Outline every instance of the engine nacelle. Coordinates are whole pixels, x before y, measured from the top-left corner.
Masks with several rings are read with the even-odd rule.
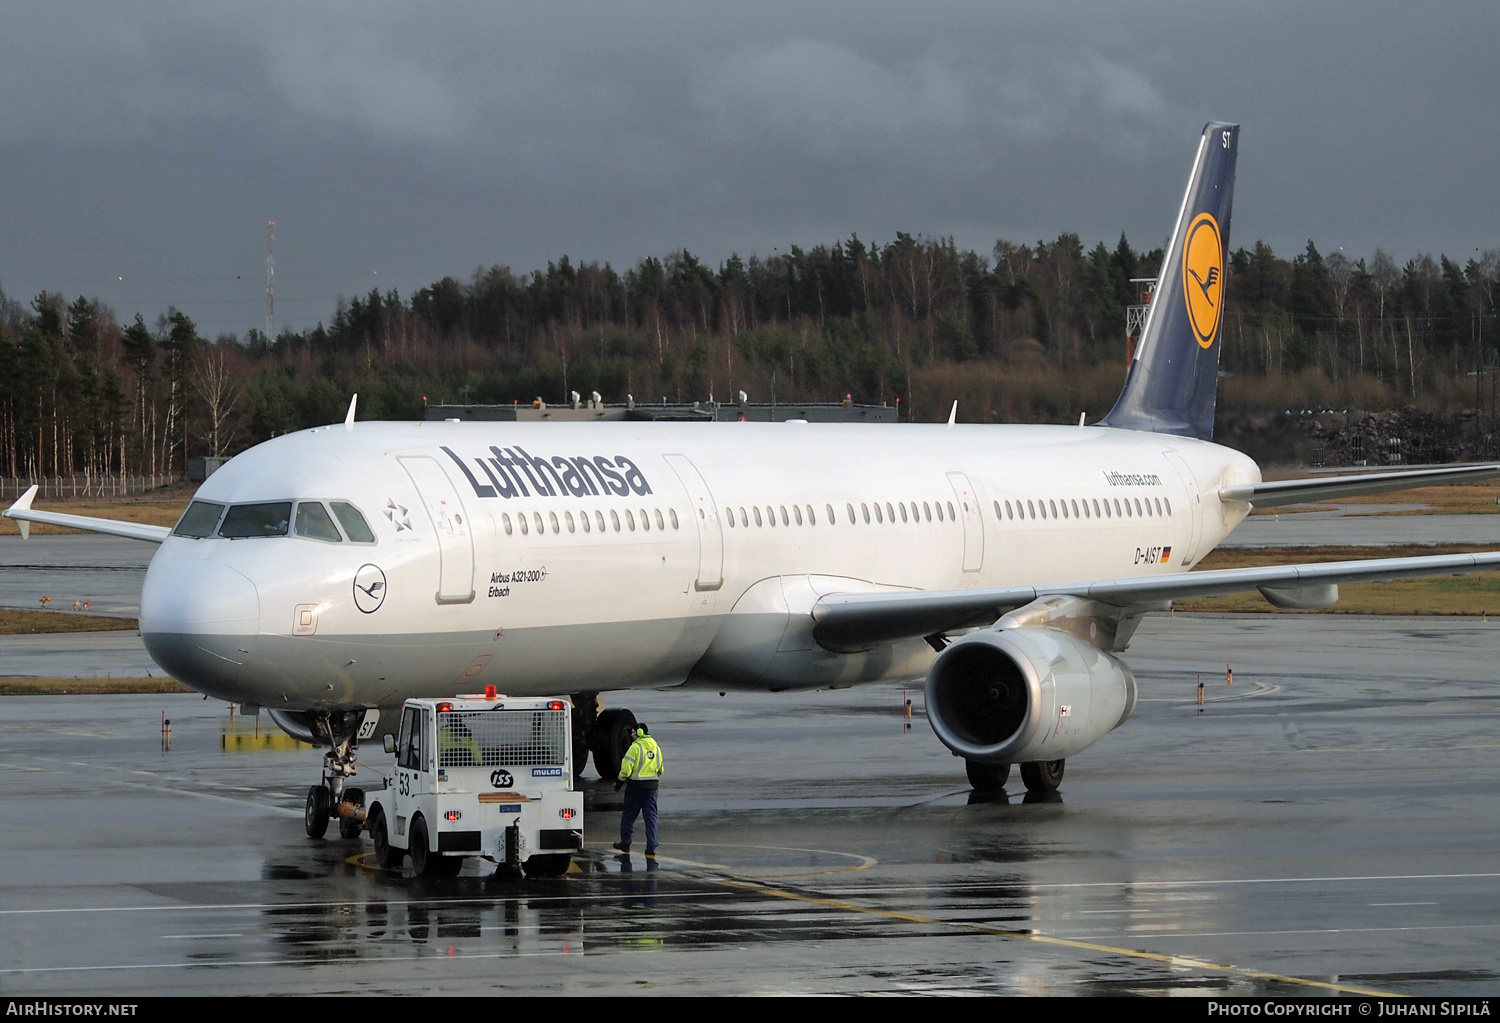
[[[1052,629],[1006,629],[970,633],[949,645],[933,662],[926,681],[926,711],[937,737],[956,754],[970,760],[992,763],[1020,763],[1063,759],[1082,751],[1128,719],[1137,701],[1137,683],[1131,670],[1119,659],[1080,638]]]

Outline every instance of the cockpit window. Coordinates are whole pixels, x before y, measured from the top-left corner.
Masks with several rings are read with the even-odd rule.
[[[346,502],[333,501],[329,504],[351,540],[361,543],[375,543],[375,537],[361,513],[353,505]]]
[[[287,534],[293,504],[288,501],[238,505],[230,506],[219,529],[219,536],[227,538],[237,538],[283,536]]]
[[[213,535],[214,529],[224,509],[223,505],[209,502],[193,501],[181,518],[173,531],[173,535],[196,538],[205,538]]]
[[[297,505],[294,530],[297,535],[332,542],[341,542],[342,538],[330,515],[321,503],[301,501]]]

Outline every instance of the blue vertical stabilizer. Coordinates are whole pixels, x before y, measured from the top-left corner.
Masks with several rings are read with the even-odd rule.
[[[1146,323],[1119,399],[1100,425],[1126,429],[1212,439],[1229,233],[1239,129],[1237,124],[1212,122],[1205,126],[1182,207],[1162,266]]]

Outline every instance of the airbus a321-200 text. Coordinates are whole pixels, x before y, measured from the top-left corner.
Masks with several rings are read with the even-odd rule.
[[[1319,608],[1335,602],[1339,584],[1487,570],[1500,566],[1500,552],[1190,572],[1252,509],[1500,475],[1500,466],[1454,467],[1265,483],[1251,458],[1211,442],[1238,125],[1210,122],[1203,131],[1137,354],[1114,409],[1092,426],[773,424],[354,422],[277,437],[237,456],[206,480],[174,529],[32,510],[33,487],[6,516],[158,542],[140,597],[140,632],[151,657],[172,676],[211,697],[263,706],[288,733],[327,747],[322,782],[309,791],[308,832],[320,835],[341,807],[359,743],[391,731],[403,700],[475,692],[491,684],[506,695],[572,695],[575,738],[605,778],[614,777],[634,718],[627,709],[597,710],[601,691],[687,686],[787,691],[926,677],[926,712],[938,739],[964,760],[973,787],[1000,788],[1016,764],[1029,790],[1056,789],[1066,761],[1130,718],[1137,681],[1120,657],[1143,615],[1185,598],[1258,591],[1276,607]]]

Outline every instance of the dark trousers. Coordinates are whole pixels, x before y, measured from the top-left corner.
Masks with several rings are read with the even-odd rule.
[[[627,781],[624,792],[623,809],[620,826],[621,844],[627,845],[631,843],[636,817],[644,812],[644,818],[647,849],[654,849],[658,844],[658,785],[657,781],[640,782],[632,780]]]

